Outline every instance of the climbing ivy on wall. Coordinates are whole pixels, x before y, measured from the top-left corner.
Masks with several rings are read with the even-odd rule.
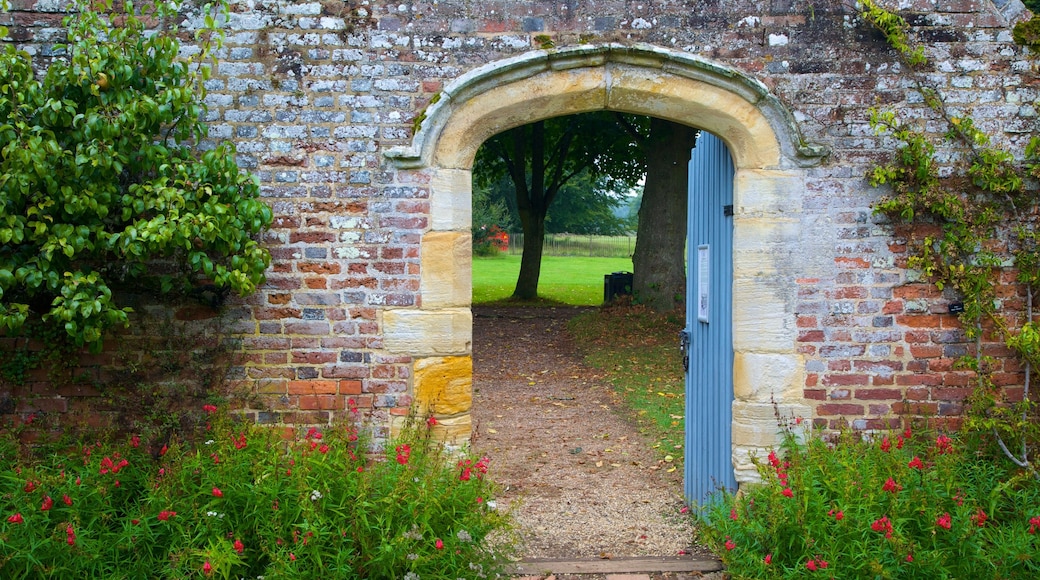
[[[0,52],[0,332],[17,335],[31,319],[62,328],[73,345],[98,348],[107,329],[128,324],[130,308],[120,305],[117,290],[165,294],[203,284],[243,294],[252,293],[262,281],[271,256],[254,238],[272,222],[272,210],[259,200],[259,183],[236,166],[233,144],[222,143],[204,152],[192,147],[206,138],[203,80],[208,76],[207,58],[220,40],[212,7],[203,8],[205,25],[195,37],[199,48],[195,63],[181,58],[176,4],[167,1],[149,2],[145,11],[127,1],[114,10],[112,1],[77,0],[71,7],[63,53],[41,76],[34,73],[30,56],[8,42]]]
[[[1034,477],[1040,477],[1032,452],[1040,440],[1040,418],[1030,390],[1033,371],[1040,363],[1040,326],[1034,316],[1034,303],[1040,283],[1040,201],[1036,185],[1040,174],[1040,137],[1034,136],[1022,151],[1012,151],[997,144],[992,136],[977,127],[970,116],[956,113],[944,101],[941,91],[927,85],[922,76],[915,76],[916,86],[926,104],[947,129],[940,135],[927,133],[890,110],[872,110],[871,125],[879,132],[899,142],[892,159],[875,167],[869,176],[872,186],[888,186],[891,191],[876,203],[875,211],[886,216],[907,234],[908,267],[923,274],[941,290],[954,293],[964,304],[959,317],[967,337],[975,343],[974,352],[960,361],[960,367],[974,371],[974,391],[967,419],[967,428],[989,434],[1007,457]],[[872,0],[863,0],[862,16],[884,34],[913,74],[928,65],[922,47],[913,45],[904,19],[877,6]],[[982,340],[991,337],[1001,340],[1024,366],[1024,396],[1008,398],[1005,391],[993,381],[999,361],[983,354]],[[1022,301],[998,292],[998,287],[1017,283],[1021,288]],[[943,158],[959,159],[954,167],[940,163],[936,151],[956,152]]]

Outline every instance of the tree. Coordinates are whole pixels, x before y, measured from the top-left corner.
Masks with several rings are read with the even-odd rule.
[[[550,208],[546,224],[546,231],[552,233],[568,233],[592,235],[623,235],[630,230],[628,221],[616,213],[623,203],[625,195],[610,188],[606,178],[595,178],[587,171],[574,178],[564,185]]]
[[[202,283],[243,294],[251,293],[263,280],[271,255],[253,238],[271,223],[272,210],[260,201],[256,179],[238,170],[232,145],[224,143],[202,154],[188,146],[205,138],[203,85],[214,26],[213,14],[206,16],[207,27],[198,38],[202,49],[195,67],[180,57],[176,26],[147,31],[145,20],[163,23],[177,20],[173,2],[149,4],[149,14],[140,14],[127,2],[122,14],[105,15],[81,0],[67,19],[66,57],[54,61],[41,81],[34,74],[28,54],[8,44],[0,55],[0,328],[14,335],[32,318],[63,328],[73,345],[99,348],[106,329],[128,323],[129,308],[118,305],[114,288],[163,294]]]
[[[587,172],[591,179],[603,179],[608,187],[621,191],[633,187],[643,175],[645,160],[626,131],[615,120],[613,113],[597,112],[542,120],[508,130],[489,139],[478,151],[475,166],[475,175],[478,185],[487,186],[503,175],[508,176],[514,187],[517,211],[524,235],[524,245],[520,271],[513,298],[528,300],[536,297],[548,210],[565,185],[575,177]],[[634,118],[630,123],[640,122]]]
[[[637,131],[630,131],[643,149],[647,159],[647,172],[640,207],[636,243],[633,256],[633,292],[639,302],[657,311],[670,311],[683,304],[686,287],[686,247],[689,163],[698,133],[696,129],[674,122],[651,117],[648,136],[644,137]]]

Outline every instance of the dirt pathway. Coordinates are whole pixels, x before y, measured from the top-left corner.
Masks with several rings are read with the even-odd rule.
[[[525,543],[524,558],[597,558],[633,556],[673,556],[690,549],[694,535],[688,519],[679,513],[682,506],[682,472],[659,460],[633,425],[618,416],[615,397],[596,371],[585,366],[565,331],[566,323],[580,308],[518,309],[476,307],[474,311],[474,450],[492,457],[491,478],[506,489],[498,501],[512,506]]]

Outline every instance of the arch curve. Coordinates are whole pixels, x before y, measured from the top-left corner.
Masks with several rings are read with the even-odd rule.
[[[477,145],[501,131],[548,117],[605,109],[660,117],[709,131],[721,137],[732,151],[738,168],[775,168],[815,166],[828,152],[825,147],[806,143],[789,111],[761,82],[737,70],[696,56],[649,45],[604,44],[535,51],[489,64],[470,71],[449,84],[421,115],[411,146],[392,148],[385,154],[400,168],[432,166],[448,169],[470,169]]]

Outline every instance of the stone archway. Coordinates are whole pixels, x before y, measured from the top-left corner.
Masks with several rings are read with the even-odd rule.
[[[421,302],[417,308],[383,311],[384,345],[391,352],[414,357],[413,390],[417,407],[437,415],[442,433],[447,439],[464,440],[470,433],[471,379],[471,169],[476,150],[488,138],[507,129],[544,118],[604,109],[660,117],[710,131],[724,140],[734,159],[734,350],[733,461],[739,482],[757,477],[748,455],[776,443],[775,403],[788,415],[807,416],[810,408],[803,402],[804,364],[796,349],[795,280],[783,269],[784,248],[797,245],[805,167],[816,164],[826,151],[821,147],[805,145],[788,111],[763,84],[734,69],[693,56],[656,47],[609,44],[532,52],[477,68],[449,84],[424,113],[411,147],[391,150],[387,154],[399,168],[426,171],[431,179],[431,220],[421,245]]]

